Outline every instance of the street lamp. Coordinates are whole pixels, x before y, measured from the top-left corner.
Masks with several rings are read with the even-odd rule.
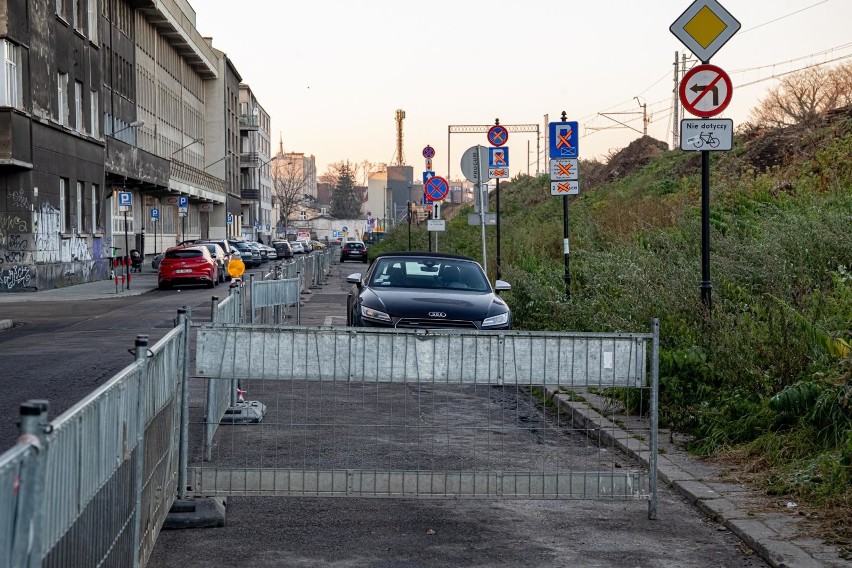
[[[123,131],[128,129],[142,127],[145,123],[145,121],[141,119],[132,122],[126,126],[118,130],[113,132],[111,136],[115,138],[115,135]]]
[[[183,156],[182,151],[192,145],[198,142],[203,142],[203,137],[199,137],[194,139],[171,154],[170,158],[172,157],[179,152],[181,152],[181,163],[183,160]]]

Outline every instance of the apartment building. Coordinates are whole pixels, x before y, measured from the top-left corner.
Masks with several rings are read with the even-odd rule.
[[[249,240],[261,240],[269,242],[276,226],[276,221],[273,217],[272,192],[270,126],[270,117],[247,84],[240,84],[239,89],[240,113],[239,121],[240,127],[240,163],[242,218],[242,236]]]
[[[0,2],[0,49],[5,59],[0,71],[0,292],[14,292],[57,287],[110,277],[114,259],[136,248],[149,256],[183,240],[239,234],[244,210],[240,197],[240,75],[231,61],[195,30],[196,14],[186,0],[51,0],[47,2]],[[130,196],[129,207],[119,207],[119,196]]]

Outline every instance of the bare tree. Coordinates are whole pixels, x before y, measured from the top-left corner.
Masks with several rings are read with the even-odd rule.
[[[813,124],[825,111],[852,104],[852,63],[836,67],[813,67],[785,76],[778,85],[769,92],[752,111],[752,118],[755,123],[768,126],[779,127],[797,124]]]
[[[293,214],[297,204],[303,199],[307,185],[307,179],[304,170],[296,160],[285,159],[276,160],[272,169],[272,196],[275,203],[278,207],[279,215],[279,222],[287,226]]]

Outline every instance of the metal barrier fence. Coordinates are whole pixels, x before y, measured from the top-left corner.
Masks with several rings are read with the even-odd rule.
[[[189,319],[181,313],[177,326],[149,350],[146,336],[137,336],[134,362],[49,424],[46,401],[32,401],[21,406],[21,437],[17,445],[0,457],[0,521],[0,564],[13,567],[58,566],[144,566],[153,548],[156,537],[180,486],[186,486],[186,436],[181,432],[189,423],[180,419],[189,398],[182,390],[188,376]]]
[[[613,334],[375,330],[265,326],[201,326],[198,332],[197,375],[214,383],[238,378],[269,409],[262,424],[220,427],[212,463],[195,463],[188,472],[194,494],[440,498],[603,499],[649,500],[649,518],[656,516],[657,384],[658,327],[651,333]],[[548,410],[541,386],[568,391],[586,388],[635,390],[643,406],[638,411],[651,418],[647,429],[611,433],[616,437],[641,437],[650,444],[650,468],[604,447],[599,433],[610,426]],[[647,372],[647,342],[652,342],[651,377]],[[257,356],[236,357],[239,352]]]
[[[221,381],[207,385],[206,406],[204,434],[204,446],[205,456],[209,459],[211,443],[219,424],[229,407],[234,405],[236,397],[237,380],[228,381]],[[229,296],[220,302],[214,297],[211,313],[211,320],[213,324],[239,324],[244,322],[244,289],[241,285],[229,289]]]

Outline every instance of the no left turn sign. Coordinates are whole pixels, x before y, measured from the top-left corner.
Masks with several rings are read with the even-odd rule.
[[[714,116],[720,113],[727,107],[731,100],[733,88],[731,80],[727,73],[717,66],[706,64],[695,66],[685,74],[679,85],[679,97],[686,111],[696,116],[705,118]]]

